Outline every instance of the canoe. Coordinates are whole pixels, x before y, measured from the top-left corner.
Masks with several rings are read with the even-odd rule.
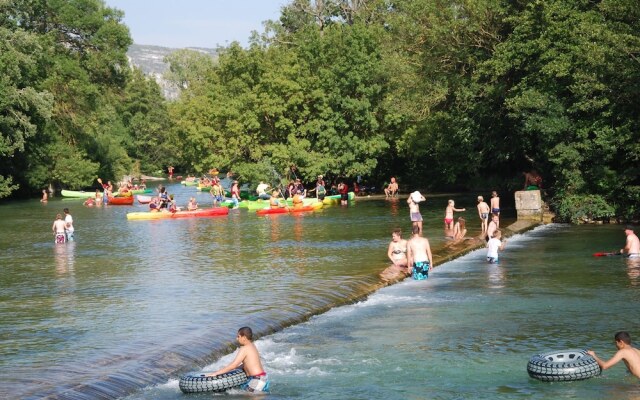
[[[82,198],[95,197],[96,194],[94,190],[93,192],[81,191],[63,190],[62,189],[61,194],[63,197]],[[102,196],[102,192],[100,191],[98,196]]]
[[[126,197],[109,197],[108,200],[108,204],[111,205],[133,205],[134,201],[134,197],[132,196],[128,196]]]
[[[134,194],[148,194],[153,193],[153,189],[148,189],[148,188],[146,189],[135,189],[131,190],[131,193]]]
[[[197,186],[199,183],[199,181],[197,180],[190,181],[182,180],[181,183],[182,184],[186,186]]]
[[[217,208],[200,209],[193,211],[179,211],[172,213],[167,211],[141,212],[137,212],[127,213],[127,220],[144,220],[167,219],[192,218],[205,217],[210,217],[228,215],[229,211],[228,207],[219,207]]]
[[[289,208],[285,207],[272,209],[271,208],[267,208],[256,210],[256,215],[284,214],[289,213],[311,212],[316,210],[322,208],[322,203],[317,203],[313,204],[297,208]]]
[[[228,207],[232,207],[234,204],[232,200],[230,199],[226,199],[219,203],[223,206]],[[249,204],[249,201],[239,201],[238,203],[238,207],[241,208],[247,208]]]
[[[326,205],[331,205],[340,204],[341,199],[341,195],[337,194],[339,195],[336,195],[326,196],[322,202]],[[355,199],[355,193],[353,192],[349,192],[348,195],[348,200],[351,201]]]
[[[276,208],[274,209],[270,208],[260,209],[256,211],[256,215],[262,215],[281,214],[285,214],[289,212],[287,208],[282,207],[284,208]]]
[[[138,201],[138,203],[143,204],[149,204],[151,201],[153,197],[152,196],[142,195],[137,195],[136,197]]]
[[[270,200],[257,200],[253,201],[244,201],[239,204],[245,203],[248,210],[252,211],[261,209],[266,208],[270,206]],[[303,205],[305,206],[319,204],[317,205],[322,205],[322,202],[319,202],[314,196],[309,198],[303,198]],[[288,199],[286,203],[290,208],[292,205],[292,200]],[[279,199],[280,203],[284,199]]]

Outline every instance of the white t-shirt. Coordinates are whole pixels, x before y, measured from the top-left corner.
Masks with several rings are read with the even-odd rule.
[[[258,185],[256,189],[257,194],[260,195],[265,194],[267,189],[269,185],[264,183],[262,183]]]
[[[497,259],[498,257],[498,251],[502,244],[500,239],[494,238],[493,238],[488,241],[487,246],[488,247],[487,258],[492,258]]]
[[[65,223],[66,225],[66,223],[70,223],[73,228],[73,219],[71,215],[70,214],[66,214],[64,219]]]

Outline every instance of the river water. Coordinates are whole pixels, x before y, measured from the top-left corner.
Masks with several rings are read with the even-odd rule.
[[[640,268],[619,257],[594,258],[591,253],[620,247],[625,235],[617,226],[579,227],[548,225],[510,239],[499,266],[487,266],[482,249],[438,267],[427,282],[408,281],[381,289],[363,300],[363,295],[380,284],[378,273],[384,268],[390,229],[399,226],[409,230],[406,202],[362,201],[349,208],[331,207],[317,213],[258,217],[241,209],[225,217],[176,221],[127,221],[125,213],[139,207],[84,208],[78,200],[57,200],[45,205],[33,201],[0,206],[2,276],[0,280],[0,398],[82,398],[183,399],[176,382],[180,372],[213,369],[229,361],[237,327],[248,324],[264,335],[257,343],[272,379],[272,398],[356,399],[423,398],[639,398],[634,378],[625,377],[624,368],[618,365],[597,378],[581,382],[547,384],[530,379],[525,371],[528,358],[536,352],[570,348],[593,348],[606,358],[613,354],[613,332],[624,329],[637,336],[635,312],[640,281]],[[424,205],[425,232],[437,250],[444,244],[441,227],[446,198],[433,198]],[[76,243],[55,246],[49,229],[56,213],[69,206],[76,222]],[[204,204],[208,196],[177,185],[168,186],[182,204],[193,194]],[[470,199],[455,199],[458,207],[474,205]],[[477,218],[471,210],[465,214],[471,222]],[[210,394],[191,397],[210,398]]]

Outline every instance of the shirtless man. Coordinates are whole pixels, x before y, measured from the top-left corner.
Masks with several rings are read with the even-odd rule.
[[[249,379],[246,383],[241,386],[242,388],[252,392],[267,392],[269,388],[269,381],[266,373],[263,368],[258,350],[252,340],[252,331],[250,327],[243,327],[238,330],[236,340],[241,346],[233,361],[225,367],[214,372],[206,374],[205,376],[215,376],[227,373],[241,366]]]
[[[629,333],[622,331],[616,333],[614,337],[616,347],[618,350],[614,356],[609,360],[605,362],[598,357],[594,351],[590,350],[587,352],[595,359],[602,370],[608,369],[622,360],[626,364],[628,371],[640,379],[640,350],[637,349],[631,346],[631,339]]]
[[[66,224],[62,218],[62,214],[57,214],[54,222],[52,226],[52,230],[54,234],[55,239],[55,243],[60,243],[61,244],[66,242]]]
[[[422,223],[423,219],[420,213],[419,208],[419,202],[426,201],[425,196],[421,195],[419,191],[416,191],[411,194],[407,200],[409,207],[410,213],[410,217],[413,227],[419,227],[419,234],[422,235]]]
[[[386,199],[387,198],[397,196],[398,192],[398,185],[396,180],[395,177],[390,177],[390,182],[384,190]]]
[[[626,253],[629,258],[640,258],[640,240],[634,232],[634,228],[631,226],[626,226],[625,231],[626,237],[626,243],[624,248],[620,250],[621,255]]]
[[[407,256],[409,271],[415,280],[423,280],[428,278],[428,272],[434,267],[431,250],[428,239],[421,237],[421,231],[418,226],[414,226],[412,230],[413,235],[407,243]]]
[[[481,226],[482,232],[480,236],[485,237],[488,225],[488,218],[490,211],[489,205],[484,201],[483,196],[478,196],[477,200],[478,204],[477,208],[478,210],[478,214],[481,220]]]

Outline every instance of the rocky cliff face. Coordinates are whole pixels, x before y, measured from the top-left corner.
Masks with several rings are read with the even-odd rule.
[[[179,49],[157,46],[132,44],[127,53],[130,64],[141,69],[147,76],[153,77],[160,86],[166,99],[176,99],[179,94],[179,89],[166,81],[163,77],[170,66],[164,61],[165,57]],[[217,50],[204,48],[189,48],[189,49],[209,54],[214,58]]]

